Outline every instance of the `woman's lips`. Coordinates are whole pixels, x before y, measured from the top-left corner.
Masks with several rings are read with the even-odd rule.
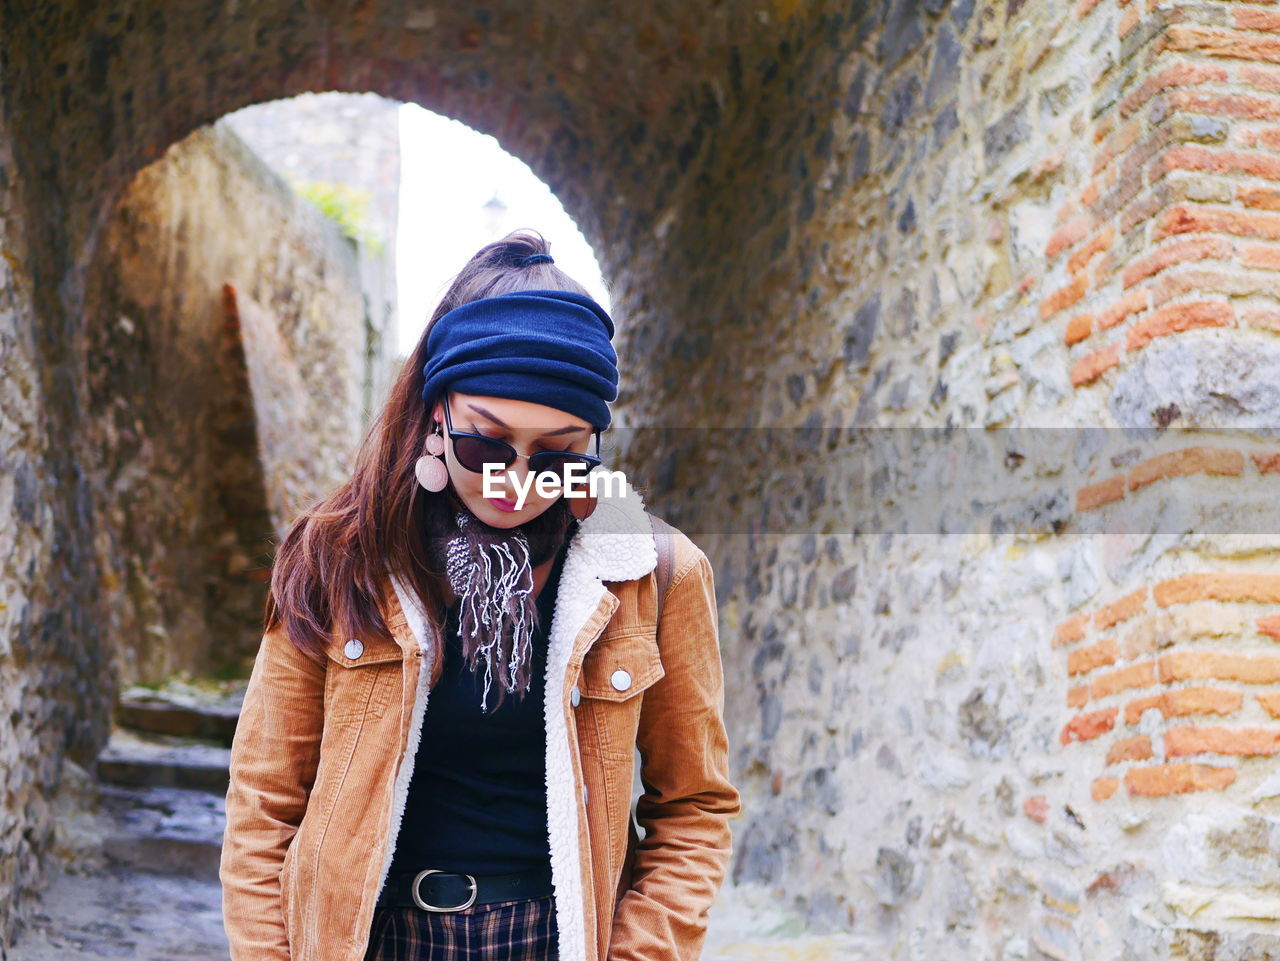
[[[498,509],[509,513],[514,512],[518,509],[515,501],[506,499],[493,499],[490,503]]]

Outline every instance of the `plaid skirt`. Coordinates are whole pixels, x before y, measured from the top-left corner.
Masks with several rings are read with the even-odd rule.
[[[438,913],[424,911],[415,906],[375,908],[369,944],[364,961],[558,961],[557,929],[553,895],[538,898],[478,904],[457,912]]]

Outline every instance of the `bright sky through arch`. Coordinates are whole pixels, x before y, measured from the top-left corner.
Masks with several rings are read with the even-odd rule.
[[[401,176],[397,258],[399,317],[398,353],[403,356],[412,350],[450,280],[477,249],[519,227],[533,228],[547,238],[556,263],[585,286],[607,311],[611,307],[597,263],[589,245],[556,198],[523,161],[505,152],[494,137],[476,131],[456,121],[407,102],[400,107]]]

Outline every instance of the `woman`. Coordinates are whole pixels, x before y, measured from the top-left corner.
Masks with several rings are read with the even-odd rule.
[[[233,743],[221,875],[232,961],[431,961],[474,957],[500,961],[691,961],[700,955],[709,908],[724,878],[740,796],[729,780],[713,573],[705,553],[678,531],[659,621],[657,548],[641,496],[622,478],[621,489],[581,482],[597,460],[618,382],[612,320],[584,289],[555,266],[540,235],[518,232],[481,249],[455,278],[361,447],[349,482],[296,521],[276,555],[262,639]],[[644,790],[634,809],[646,836],[636,844],[630,801],[637,748]]]

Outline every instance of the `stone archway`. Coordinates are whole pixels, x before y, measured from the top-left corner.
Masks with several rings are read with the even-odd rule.
[[[751,541],[739,551],[712,529],[700,541],[718,561],[736,766],[748,803],[735,877],[770,889],[817,928],[870,925],[888,950],[905,938],[921,950],[1103,955],[1127,938],[1155,953],[1230,951],[1257,912],[1255,824],[1234,805],[1266,806],[1263,771],[1274,740],[1274,666],[1231,658],[1265,656],[1278,608],[1274,548],[1206,535],[1170,550],[1073,538],[1127,503],[1199,490],[1194,484],[1268,484],[1276,452],[1241,434],[1219,455],[1192,444],[1137,461],[1081,448],[1085,471],[972,541],[941,540],[928,549],[896,538],[873,508],[888,474],[863,477],[832,426],[1236,426],[1275,416],[1278,238],[1273,154],[1280,142],[1275,14],[1260,4],[1196,9],[1121,0],[891,0],[803,6],[787,0],[663,8],[581,3],[549,9],[354,2],[79,10],[56,2],[5,14],[0,151],[6,375],[0,398],[9,437],[12,512],[28,537],[5,576],[13,659],[0,665],[15,737],[46,760],[9,755],[16,787],[6,809],[0,890],[29,890],[48,839],[47,799],[62,755],[90,755],[101,739],[105,705],[92,689],[101,660],[94,620],[92,491],[80,476],[84,277],[108,206],[137,169],[195,128],[245,104],[311,90],[373,91],[430,107],[494,135],[552,186],[599,254],[620,318],[619,352],[638,359],[624,376],[620,406],[631,425],[800,427],[812,444],[803,464],[734,461],[731,480],[687,483],[720,454],[716,446],[636,447],[637,463],[661,463],[671,519],[697,529],[699,505],[730,500],[729,485],[746,476],[794,542]],[[1149,862],[1151,831],[1223,857],[1210,883],[1182,875],[1178,852]],[[1197,679],[1233,693],[1188,722],[1177,690]],[[1017,478],[1021,455],[987,463],[993,490]],[[1128,914],[1152,890],[1168,923]],[[1132,705],[1144,729],[1124,738]]]

